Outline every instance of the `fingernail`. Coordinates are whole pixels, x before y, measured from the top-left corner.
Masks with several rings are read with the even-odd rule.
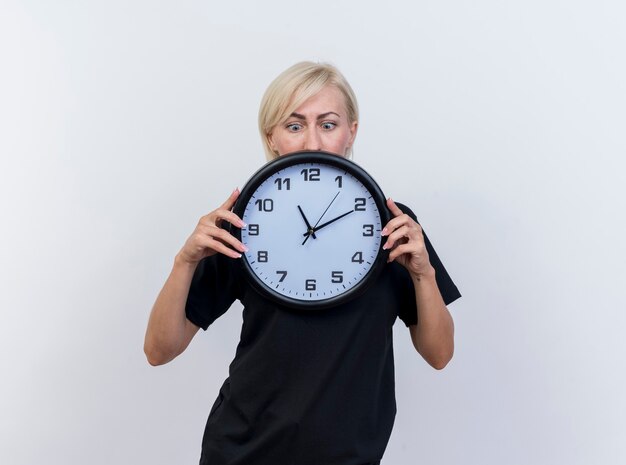
[[[248,252],[249,250],[247,246],[246,248],[246,246],[242,244],[242,249],[244,252]]]
[[[383,228],[382,232],[381,233],[382,236],[386,236],[388,233],[388,232],[387,228]]]
[[[241,220],[239,220],[239,226],[242,228],[246,228],[247,226],[247,224]]]
[[[387,250],[389,248],[388,243],[388,242],[383,245],[383,250]]]

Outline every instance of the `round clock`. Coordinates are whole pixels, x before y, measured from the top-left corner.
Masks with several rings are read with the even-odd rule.
[[[280,157],[268,163],[255,173],[242,189],[233,210],[247,225],[244,229],[232,228],[232,233],[248,248],[240,262],[251,285],[260,292],[281,304],[297,309],[310,310],[322,309],[342,303],[359,295],[375,280],[385,264],[389,252],[382,249],[381,230],[391,217],[386,205],[383,193],[371,176],[355,163],[340,156],[323,152],[299,152]]]

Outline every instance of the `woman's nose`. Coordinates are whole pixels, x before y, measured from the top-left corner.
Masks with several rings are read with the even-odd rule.
[[[307,131],[304,150],[314,151],[318,151],[322,150],[321,136],[315,128],[311,130]]]

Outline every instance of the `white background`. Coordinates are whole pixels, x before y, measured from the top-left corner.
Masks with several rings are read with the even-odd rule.
[[[172,364],[150,368],[141,350],[148,313],[178,251],[200,216],[215,208],[265,161],[256,128],[257,108],[264,89],[281,70],[302,59],[330,61],[340,67],[358,94],[362,115],[354,158],[376,178],[386,194],[413,207],[464,296],[450,307],[456,322],[456,356],[443,372],[432,370],[414,351],[404,324],[394,326],[398,416],[383,462],[388,465],[431,464],[626,464],[626,419],[624,361],[625,200],[626,54],[625,8],[623,1],[472,1],[372,2],[355,1],[281,2],[143,1],[3,1],[0,13],[0,285],[0,464],[197,464],[205,420],[235,352],[241,321],[241,308],[237,303]]]

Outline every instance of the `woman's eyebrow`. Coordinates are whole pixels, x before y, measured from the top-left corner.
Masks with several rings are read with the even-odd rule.
[[[317,120],[326,118],[330,115],[334,115],[340,118],[340,115],[333,111],[331,111],[319,115],[317,116]],[[289,116],[291,117],[298,118],[296,119],[306,120],[306,118],[304,115],[294,112]]]
[[[340,118],[340,115],[335,112],[331,111],[319,115],[317,118],[319,121],[319,119],[323,119],[331,115],[334,115]]]

